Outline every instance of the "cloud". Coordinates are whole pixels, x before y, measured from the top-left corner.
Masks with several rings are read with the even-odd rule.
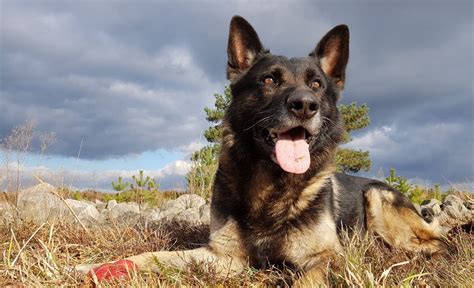
[[[401,128],[396,125],[377,127],[353,137],[352,141],[345,145],[350,148],[369,151],[372,162],[373,172],[381,169],[387,172],[390,168],[394,168],[402,175],[409,178],[434,179],[435,182],[464,182],[474,177],[473,162],[470,156],[474,154],[473,147],[468,145],[459,147],[458,142],[472,142],[472,136],[464,130],[463,126],[458,123],[431,123],[413,127],[405,127]]]
[[[224,86],[210,81],[202,71],[192,61],[189,50],[179,47],[167,47],[149,61],[157,63],[153,73],[157,80],[170,85],[148,85],[139,81],[121,80],[116,78],[96,77],[87,74],[49,75],[42,81],[29,83],[19,91],[7,85],[1,95],[3,104],[0,108],[0,112],[5,124],[15,125],[25,118],[34,119],[39,123],[40,129],[57,132],[59,143],[50,150],[60,155],[71,156],[76,155],[81,138],[85,139],[81,157],[88,159],[102,159],[163,148],[172,149],[177,145],[184,145],[199,137],[206,126],[201,107],[207,106],[213,93],[220,90]],[[2,130],[6,131],[8,126],[4,125]],[[173,87],[180,84],[180,89]]]
[[[175,162],[168,165],[154,173],[153,173],[157,178],[162,179],[169,176],[176,175],[183,176],[187,174],[191,169],[192,168],[192,164],[187,161],[179,160]]]
[[[340,23],[348,24],[351,31],[351,54],[343,102],[368,103],[372,123],[368,130],[355,133],[354,142],[372,149],[375,167],[396,165],[412,176],[423,175],[430,179],[445,177],[455,180],[474,173],[472,166],[474,135],[473,64],[473,26],[471,1],[440,2],[428,4],[422,1],[408,4],[391,2],[356,3],[300,1],[296,3],[287,1],[256,3],[245,1],[221,2],[166,2],[140,1],[136,3],[84,1],[60,2],[10,1],[2,3],[0,34],[2,46],[0,81],[0,138],[6,137],[11,128],[28,119],[38,120],[39,130],[56,132],[58,141],[48,152],[65,157],[76,156],[82,139],[82,159],[97,160],[138,155],[159,149],[188,153],[202,142],[202,132],[207,128],[203,107],[212,105],[212,93],[221,92],[225,84],[226,51],[228,24],[232,15],[239,14],[247,18],[256,29],[262,41],[273,53],[294,56],[306,56],[327,30]]]
[[[193,152],[197,151],[205,146],[204,140],[203,139],[199,139],[188,144],[180,146],[178,149],[184,154],[186,158],[190,158]]]
[[[26,187],[39,183],[35,176],[58,187],[63,186],[70,187],[81,190],[88,189],[93,189],[101,191],[113,191],[111,184],[113,181],[117,181],[118,177],[123,177],[123,180],[133,183],[132,175],[138,175],[138,170],[117,170],[89,171],[56,169],[52,169],[45,166],[29,166],[21,165],[20,168],[22,187]],[[149,176],[155,179],[160,185],[160,190],[185,190],[186,184],[184,176],[191,170],[192,164],[188,161],[179,160],[165,166],[161,169],[155,170],[143,170],[144,176]],[[6,190],[8,181],[5,167],[0,167],[0,187],[2,191]],[[10,180],[10,185],[15,181]],[[17,172],[16,167],[12,171]]]

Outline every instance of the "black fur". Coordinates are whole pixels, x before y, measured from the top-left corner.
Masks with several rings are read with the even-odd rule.
[[[370,212],[370,202],[379,203],[386,200],[392,220],[397,221],[397,209],[403,210],[400,215],[407,225],[416,225],[415,229],[422,239],[436,239],[427,228],[420,224],[416,214],[412,213],[413,205],[401,193],[378,181],[334,173],[336,147],[343,137],[343,128],[336,103],[344,86],[346,67],[349,55],[349,31],[346,25],[339,25],[327,33],[307,57],[293,58],[271,54],[261,43],[254,29],[243,18],[236,16],[231,21],[229,37],[227,76],[231,82],[232,100],[222,126],[223,140],[218,169],[215,179],[211,209],[211,231],[218,231],[228,223],[235,221],[238,238],[251,266],[265,268],[265,264],[295,266],[299,269],[309,269],[319,261],[325,261],[325,253],[339,245],[335,229],[366,232],[372,217],[383,217]],[[274,135],[299,135],[298,141],[303,140],[300,132],[304,132],[311,160],[308,169],[299,174],[286,172],[276,157]],[[308,242],[302,251],[290,244],[299,239]],[[398,229],[391,226],[388,232],[396,236]],[[426,245],[427,249],[436,250],[437,244]],[[403,244],[410,247],[407,239],[414,239],[406,236]],[[380,195],[373,193],[373,189],[380,190]],[[385,227],[374,227],[384,232]],[[314,237],[313,242],[304,237]]]
[[[335,173],[335,156],[337,145],[342,140],[343,130],[336,104],[344,87],[345,71],[349,55],[349,31],[346,25],[339,25],[327,33],[306,58],[289,58],[272,54],[264,48],[252,26],[241,17],[235,15],[230,24],[227,73],[233,98],[221,127],[222,143],[218,169],[214,183],[211,206],[210,240],[207,247],[175,252],[167,251],[149,252],[127,258],[144,271],[154,270],[156,261],[183,269],[192,261],[211,260],[219,269],[219,273],[241,273],[248,264],[255,267],[274,266],[292,268],[302,276],[299,287],[326,285],[325,275],[328,262],[342,246],[337,234],[343,229],[362,232],[366,230],[378,235],[390,245],[430,254],[446,251],[436,221],[429,225],[421,218],[407,198],[401,193],[382,182]]]
[[[343,25],[331,30],[307,57],[299,58],[289,58],[272,54],[264,48],[254,30],[243,18],[234,17],[231,23],[229,42],[228,76],[231,81],[232,101],[227,113],[224,125],[228,125],[234,142],[230,145],[224,144],[218,171],[216,176],[213,197],[213,214],[225,219],[232,218],[238,222],[241,236],[244,240],[251,265],[260,267],[268,263],[281,263],[286,259],[281,253],[281,242],[291,229],[304,229],[309,225],[317,225],[320,214],[333,204],[332,186],[329,180],[314,197],[296,216],[289,212],[313,177],[331,165],[336,147],[342,138],[343,130],[336,104],[340,96],[348,54],[348,28]],[[268,129],[290,129],[299,126],[304,127],[311,136],[308,140],[311,157],[311,167],[303,174],[293,174],[285,172],[272,158],[273,147],[265,142],[264,136]],[[317,121],[316,117],[302,117],[292,112],[287,104],[289,98],[303,95],[313,98],[322,122]],[[266,195],[265,202],[269,204],[260,209],[254,209],[256,198],[261,191],[253,191],[259,185],[273,185],[273,190]],[[325,57],[334,62],[329,76],[321,67],[321,61]],[[321,86],[313,90],[310,84],[316,80]],[[269,84],[264,82],[266,77],[271,77],[275,83]],[[265,238],[272,239],[267,242],[258,241]],[[241,56],[247,54],[252,56],[249,59]]]

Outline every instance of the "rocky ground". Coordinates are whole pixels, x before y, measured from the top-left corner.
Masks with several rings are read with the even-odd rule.
[[[111,200],[106,203],[97,200],[94,202],[69,199],[60,199],[54,187],[46,183],[41,183],[19,193],[17,208],[5,202],[0,202],[0,220],[7,223],[20,219],[40,224],[53,219],[60,219],[69,223],[79,223],[87,227],[93,227],[120,223],[132,225],[140,221],[151,224],[165,220],[174,220],[186,222],[193,224],[201,224],[208,225],[210,221],[210,204],[198,195],[190,194],[184,194],[176,199],[167,201],[159,207],[150,207],[133,202],[121,203]],[[448,195],[443,202],[436,199],[425,200],[421,205],[414,205],[422,216],[430,220],[437,219],[446,232],[455,227],[463,227],[468,230],[472,230],[474,215],[474,199],[467,194],[462,196]]]
[[[150,207],[133,202],[121,203],[111,200],[106,203],[96,200],[95,202],[87,201],[80,201],[72,199],[63,199],[59,197],[54,187],[46,183],[42,183],[20,192],[17,207],[5,202],[0,202],[0,220],[7,223],[20,219],[24,221],[30,221],[34,223],[39,224],[56,219],[60,219],[64,222],[69,223],[78,223],[88,227],[106,226],[112,224],[122,224],[133,225],[139,221],[151,224],[165,220],[174,220],[187,222],[191,224],[209,224],[210,220],[210,204],[198,195],[190,194],[184,194],[176,199],[167,201],[159,207]]]

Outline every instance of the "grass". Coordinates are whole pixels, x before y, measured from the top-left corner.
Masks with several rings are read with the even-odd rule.
[[[366,237],[366,239],[345,236],[343,254],[338,256],[334,264],[334,268],[330,270],[330,283],[335,286],[380,287],[427,287],[472,287],[474,283],[471,276],[474,271],[474,258],[473,235],[465,232],[458,231],[451,235],[451,241],[455,249],[455,253],[448,255],[427,256],[419,253],[415,253],[389,247],[375,237]]]
[[[73,286],[91,284],[86,276],[77,274],[69,269],[77,264],[113,261],[148,251],[189,249],[199,247],[208,241],[208,226],[191,226],[178,222],[168,222],[152,226],[140,223],[132,227],[120,226],[91,230],[90,234],[85,233],[78,225],[67,225],[63,223],[47,223],[39,226],[24,222],[8,225],[0,224],[0,269],[0,286],[16,285],[21,286]],[[380,241],[373,237],[365,238],[344,236],[344,251],[328,264],[328,280],[332,287],[391,287],[395,286],[472,287],[474,271],[474,235],[464,232],[452,235],[452,240],[458,250],[455,255],[428,257],[387,247]],[[185,272],[164,267],[160,274],[149,274],[143,273],[121,283],[105,283],[105,286],[127,285],[148,287],[176,287],[180,286],[219,287],[235,287],[288,286],[296,276],[291,270],[271,268],[264,270],[257,270],[249,268],[237,277],[216,277],[212,266],[191,262],[189,271]]]

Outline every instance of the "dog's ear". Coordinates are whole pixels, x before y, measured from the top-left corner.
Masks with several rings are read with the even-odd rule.
[[[345,71],[349,56],[349,30],[347,25],[338,25],[328,32],[320,41],[314,51],[313,51],[308,55],[310,56],[319,58],[320,66],[325,73],[336,80],[336,85],[341,89],[343,89],[345,80]]]
[[[230,23],[228,46],[228,55],[227,78],[232,81],[236,76],[250,67],[259,53],[260,53],[264,50],[256,32],[250,24],[243,18],[239,16],[234,16]]]

